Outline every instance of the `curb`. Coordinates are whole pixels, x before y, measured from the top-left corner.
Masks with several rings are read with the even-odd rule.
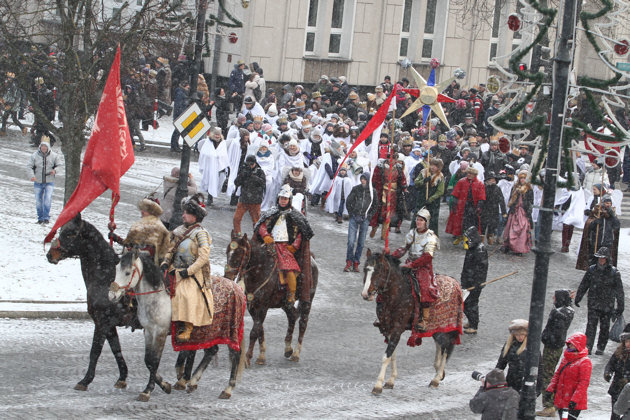
[[[0,318],[13,319],[52,319],[75,320],[84,320],[91,319],[87,312],[75,311],[0,311]]]

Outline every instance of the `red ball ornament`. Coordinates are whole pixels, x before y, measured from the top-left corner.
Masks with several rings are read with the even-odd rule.
[[[515,32],[519,30],[521,27],[521,22],[520,17],[516,14],[510,14],[507,21],[509,29]]]
[[[439,59],[437,58],[432,58],[430,62],[430,64],[433,69],[437,69],[439,67],[440,63]]]
[[[233,44],[237,42],[238,40],[238,35],[236,33],[232,32],[231,32],[228,37],[229,41]]]
[[[628,53],[629,47],[629,41],[624,39],[615,44],[614,49],[615,53],[618,55],[624,55]]]

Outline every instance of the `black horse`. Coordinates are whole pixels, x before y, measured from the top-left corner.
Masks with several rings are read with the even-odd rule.
[[[114,388],[127,388],[126,380],[128,372],[127,366],[123,357],[116,327],[123,326],[131,326],[135,328],[141,327],[133,310],[129,309],[129,302],[112,303],[108,297],[110,285],[115,279],[119,258],[100,233],[93,225],[81,219],[79,214],[60,230],[58,238],[54,240],[46,256],[49,262],[55,264],[66,258],[80,258],[81,269],[87,291],[88,312],[95,324],[91,349],[89,366],[85,377],[73,388],[77,390],[86,391],[89,384],[94,380],[96,366],[106,338],[119,368],[119,376]]]

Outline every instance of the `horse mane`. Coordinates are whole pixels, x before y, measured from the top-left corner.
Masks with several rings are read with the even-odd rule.
[[[143,265],[144,277],[151,286],[155,289],[161,287],[163,283],[162,278],[162,274],[159,269],[159,268],[155,263],[153,257],[145,253],[140,253],[139,256]]]
[[[113,263],[114,265],[118,263],[119,259],[116,253],[113,248],[109,245],[100,232],[95,226],[88,222],[82,219],[82,229],[84,229],[84,233],[82,236],[97,248],[96,251],[97,256],[105,259],[105,261]]]
[[[388,253],[386,254],[378,252],[374,252],[376,253],[372,253],[371,258],[377,259],[378,258],[382,256],[384,256],[388,263],[393,266],[396,270],[400,271],[400,264],[401,262],[399,258],[396,258],[392,256],[392,255]]]

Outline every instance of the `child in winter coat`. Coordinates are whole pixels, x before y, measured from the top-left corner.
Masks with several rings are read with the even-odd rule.
[[[622,390],[627,383],[630,382],[630,332],[623,332],[620,338],[621,341],[618,347],[611,357],[606,366],[604,372],[604,379],[608,382],[612,381],[607,393],[611,396],[613,408],[618,399]],[[613,412],[610,420],[619,420],[621,417]]]
[[[543,389],[545,389],[543,396],[543,410],[537,412],[536,415],[544,417],[555,417],[556,413],[553,402],[553,393],[546,391],[554,374],[556,366],[562,354],[563,347],[566,340],[568,328],[569,328],[574,316],[574,311],[571,307],[571,292],[568,290],[556,290],[553,299],[554,306],[549,315],[547,323],[542,333],[542,343],[544,344],[542,364],[543,362]]]
[[[506,377],[508,386],[509,386],[520,392],[524,382],[526,373],[525,369],[525,365],[527,350],[528,321],[523,319],[518,319],[510,321],[509,328],[510,335],[503,347],[497,363],[496,368],[503,370],[508,366],[508,371]],[[541,385],[542,373],[539,369],[539,376],[537,382],[537,394],[539,394],[539,388]]]
[[[587,391],[590,381],[592,366],[591,360],[588,357],[588,349],[586,346],[586,336],[582,333],[575,333],[568,338],[566,343],[567,347],[564,352],[564,357],[558,369],[554,375],[547,389],[547,392],[555,393],[554,404],[558,409],[561,418],[567,418],[562,416],[564,411],[568,411],[568,418],[577,418],[582,410],[587,410]]]

